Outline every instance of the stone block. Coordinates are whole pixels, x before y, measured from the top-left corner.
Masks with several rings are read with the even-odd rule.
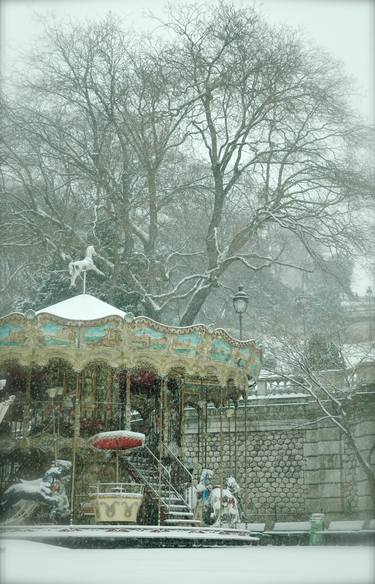
[[[306,471],[305,470],[304,476],[304,480],[305,484],[309,485],[312,484],[320,484],[321,482],[321,476],[319,468],[318,470]]]
[[[319,454],[314,456],[308,456],[310,457],[304,459],[304,467],[305,471],[315,470],[320,468],[320,458]]]
[[[364,436],[370,436],[374,437],[375,435],[375,421],[371,420],[367,420],[362,422],[358,423],[356,430],[356,435],[357,437]]]
[[[321,487],[320,491],[322,499],[323,498],[334,498],[336,497],[341,498],[341,488],[340,484],[334,483],[321,483]]]
[[[340,483],[341,485],[342,475],[342,471],[339,469],[321,469],[320,473],[321,475],[321,482],[324,483]]]
[[[370,435],[366,436],[361,436],[357,438],[356,439],[356,443],[358,447],[361,451],[369,451],[372,447],[374,443],[375,437],[374,435]]]
[[[318,444],[316,443],[306,443],[304,446],[303,453],[305,458],[306,458],[313,456],[318,456],[320,453],[320,449]]]
[[[316,438],[319,443],[334,440],[339,442],[341,441],[341,437],[340,430],[336,427],[332,425],[328,425],[330,426],[321,427],[317,430],[317,434]]]
[[[305,431],[305,439],[306,443],[313,442],[315,442],[317,439],[317,431],[314,427],[314,429],[309,429]]]
[[[370,490],[369,485],[367,481],[362,481],[357,484],[357,490],[358,496],[362,497],[365,496],[369,496],[370,494]]]
[[[373,515],[373,505],[372,498],[369,496],[360,496],[362,497],[358,497],[358,510],[361,511],[366,511],[368,515],[370,512],[372,517]]]
[[[308,495],[309,499],[312,498],[317,498],[317,500],[320,496],[320,484],[318,483],[316,484],[309,484],[308,487]]]
[[[329,441],[320,441],[319,444],[319,450],[322,455],[335,454],[337,454],[341,452],[341,445],[340,441],[335,440],[331,440]]]
[[[343,508],[342,500],[341,497],[322,497],[319,501],[318,510],[319,508],[325,513],[333,513],[342,512]]]
[[[321,454],[320,459],[320,464],[321,468],[326,469],[336,469],[341,467],[341,455],[340,453],[337,453],[333,454]]]

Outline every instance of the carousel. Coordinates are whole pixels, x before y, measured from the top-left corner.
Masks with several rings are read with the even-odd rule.
[[[3,520],[7,525],[45,523],[83,525],[157,525],[171,528],[238,527],[239,513],[235,502],[240,490],[234,477],[225,477],[222,467],[215,475],[206,467],[204,454],[207,440],[208,410],[214,408],[219,412],[220,425],[217,448],[222,461],[222,415],[228,407],[246,406],[249,380],[256,381],[261,365],[261,352],[252,340],[237,340],[221,329],[212,330],[201,324],[184,327],[167,326],[144,317],[126,313],[84,292],[36,312],[13,313],[0,319],[0,375],[5,386],[1,399],[9,404],[1,425],[2,445],[0,457]],[[197,438],[202,455],[200,469],[188,467],[185,441],[186,417],[194,409],[198,415]],[[205,515],[204,500],[211,500],[211,516]],[[217,501],[212,502],[215,489]]]

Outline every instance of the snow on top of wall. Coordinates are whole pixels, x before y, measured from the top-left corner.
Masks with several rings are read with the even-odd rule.
[[[364,343],[348,344],[344,344],[341,349],[345,361],[349,367],[354,367],[361,363],[375,362],[375,342],[362,342]]]
[[[40,310],[35,313],[37,314],[41,314],[45,313],[50,314],[69,320],[79,320],[77,321],[93,320],[115,315],[123,318],[125,316],[125,312],[116,308],[105,302],[89,294],[80,294],[78,295]]]

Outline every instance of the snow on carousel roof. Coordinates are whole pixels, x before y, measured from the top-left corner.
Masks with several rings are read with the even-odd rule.
[[[123,318],[125,316],[125,312],[116,308],[105,302],[89,294],[80,294],[73,297],[37,311],[36,314],[50,314],[69,320],[75,320],[82,321],[99,319],[115,315]]]

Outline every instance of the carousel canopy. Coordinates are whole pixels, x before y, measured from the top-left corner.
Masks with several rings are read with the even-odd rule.
[[[182,369],[185,376],[216,378],[222,386],[231,379],[237,387],[247,387],[248,376],[257,379],[261,366],[261,350],[253,340],[239,340],[232,337],[223,329],[212,330],[201,324],[184,327],[168,326],[143,316],[135,317],[130,313],[126,313],[88,294],[81,294],[34,313],[30,311],[25,314],[15,313],[0,318],[0,362],[17,361],[22,365],[47,365],[50,360],[57,358],[67,361],[77,372],[83,369],[91,362],[101,361],[115,368],[140,369],[152,369],[157,375],[166,376],[173,370]]]
[[[126,313],[97,298],[89,294],[80,294],[78,295],[45,308],[38,311],[36,314],[50,314],[64,319],[81,321],[94,320],[116,315],[123,318]]]

